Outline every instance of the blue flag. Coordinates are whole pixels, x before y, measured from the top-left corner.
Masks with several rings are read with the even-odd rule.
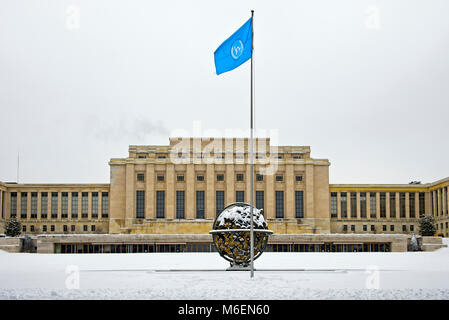
[[[252,50],[251,52],[252,40],[252,17],[247,22],[219,46],[214,53],[215,66],[217,75],[232,70],[236,68],[251,58]]]

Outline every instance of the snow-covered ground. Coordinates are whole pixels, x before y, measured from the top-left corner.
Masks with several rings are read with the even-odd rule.
[[[449,248],[432,252],[384,253],[264,253],[255,263],[257,270],[253,279],[249,279],[249,272],[225,272],[229,264],[216,253],[174,253],[124,254],[34,254],[0,252],[0,299],[449,299]]]

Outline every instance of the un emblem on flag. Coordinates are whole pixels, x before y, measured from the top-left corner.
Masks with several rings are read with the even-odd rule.
[[[239,40],[235,40],[231,48],[231,54],[232,58],[236,60],[237,59],[241,56],[244,50],[244,46],[242,41],[238,39]]]

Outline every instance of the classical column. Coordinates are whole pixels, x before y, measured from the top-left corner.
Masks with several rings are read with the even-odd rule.
[[[288,164],[286,165],[285,176],[285,189],[284,194],[285,192],[286,205],[285,218],[290,219],[296,218],[295,217],[295,212],[294,185],[294,169],[292,164]]]
[[[386,192],[385,198],[386,204],[386,219],[390,219],[390,192]]]
[[[400,193],[398,192],[396,192],[395,202],[396,208],[396,218],[399,219],[400,219]]]
[[[415,192],[415,218],[419,218],[419,192]]]
[[[155,177],[154,164],[147,164],[146,167],[146,175],[145,179],[146,183],[146,204],[145,202],[146,210],[146,218],[156,218],[155,209]]]
[[[275,217],[275,202],[274,198],[275,194],[274,187],[274,179],[275,175],[274,173],[272,174],[264,175],[265,182],[266,184],[265,205],[266,207],[264,211],[265,214],[268,219],[274,219]]]
[[[134,219],[136,216],[135,209],[135,171],[134,164],[130,163],[127,163],[126,166],[125,190],[125,219]],[[90,199],[90,192],[89,194],[89,201]],[[90,215],[90,210],[89,213]]]
[[[442,208],[441,199],[441,189],[437,189],[437,215],[440,216],[441,214],[441,206]]]
[[[356,192],[356,210],[357,214],[356,215],[358,220],[362,219],[361,218],[361,213],[360,196],[360,192]]]
[[[406,219],[410,219],[410,214],[409,197],[409,192],[406,192],[405,195],[405,207]]]
[[[215,199],[216,195],[215,184],[215,171],[214,164],[212,163],[210,164],[206,164],[206,206],[205,215],[206,219],[214,219],[216,215],[216,206]]]
[[[341,213],[341,193],[339,190],[337,193],[337,219],[341,219],[342,218]]]
[[[165,201],[166,212],[165,217],[168,219],[173,219],[176,217],[175,206],[175,178],[176,180],[174,165],[172,164],[167,164],[166,167],[166,174],[167,178],[166,185],[166,197]]]
[[[188,219],[195,219],[196,217],[196,203],[195,190],[196,192],[195,183],[195,175],[194,164],[190,163],[186,165],[186,182],[185,180],[186,186],[186,202],[185,209],[186,207],[185,218]]]

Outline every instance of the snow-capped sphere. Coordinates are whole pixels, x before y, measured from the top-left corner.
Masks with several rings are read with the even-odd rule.
[[[250,263],[250,233],[251,221],[250,217],[251,213],[251,205],[242,203],[236,203],[227,207],[219,214],[214,223],[212,234],[215,245],[218,251],[222,257],[231,262],[231,266],[235,265],[245,267]],[[263,215],[263,210],[253,207],[254,252],[254,259],[260,256],[265,248],[270,234],[267,223]],[[224,230],[221,232],[218,230]]]

